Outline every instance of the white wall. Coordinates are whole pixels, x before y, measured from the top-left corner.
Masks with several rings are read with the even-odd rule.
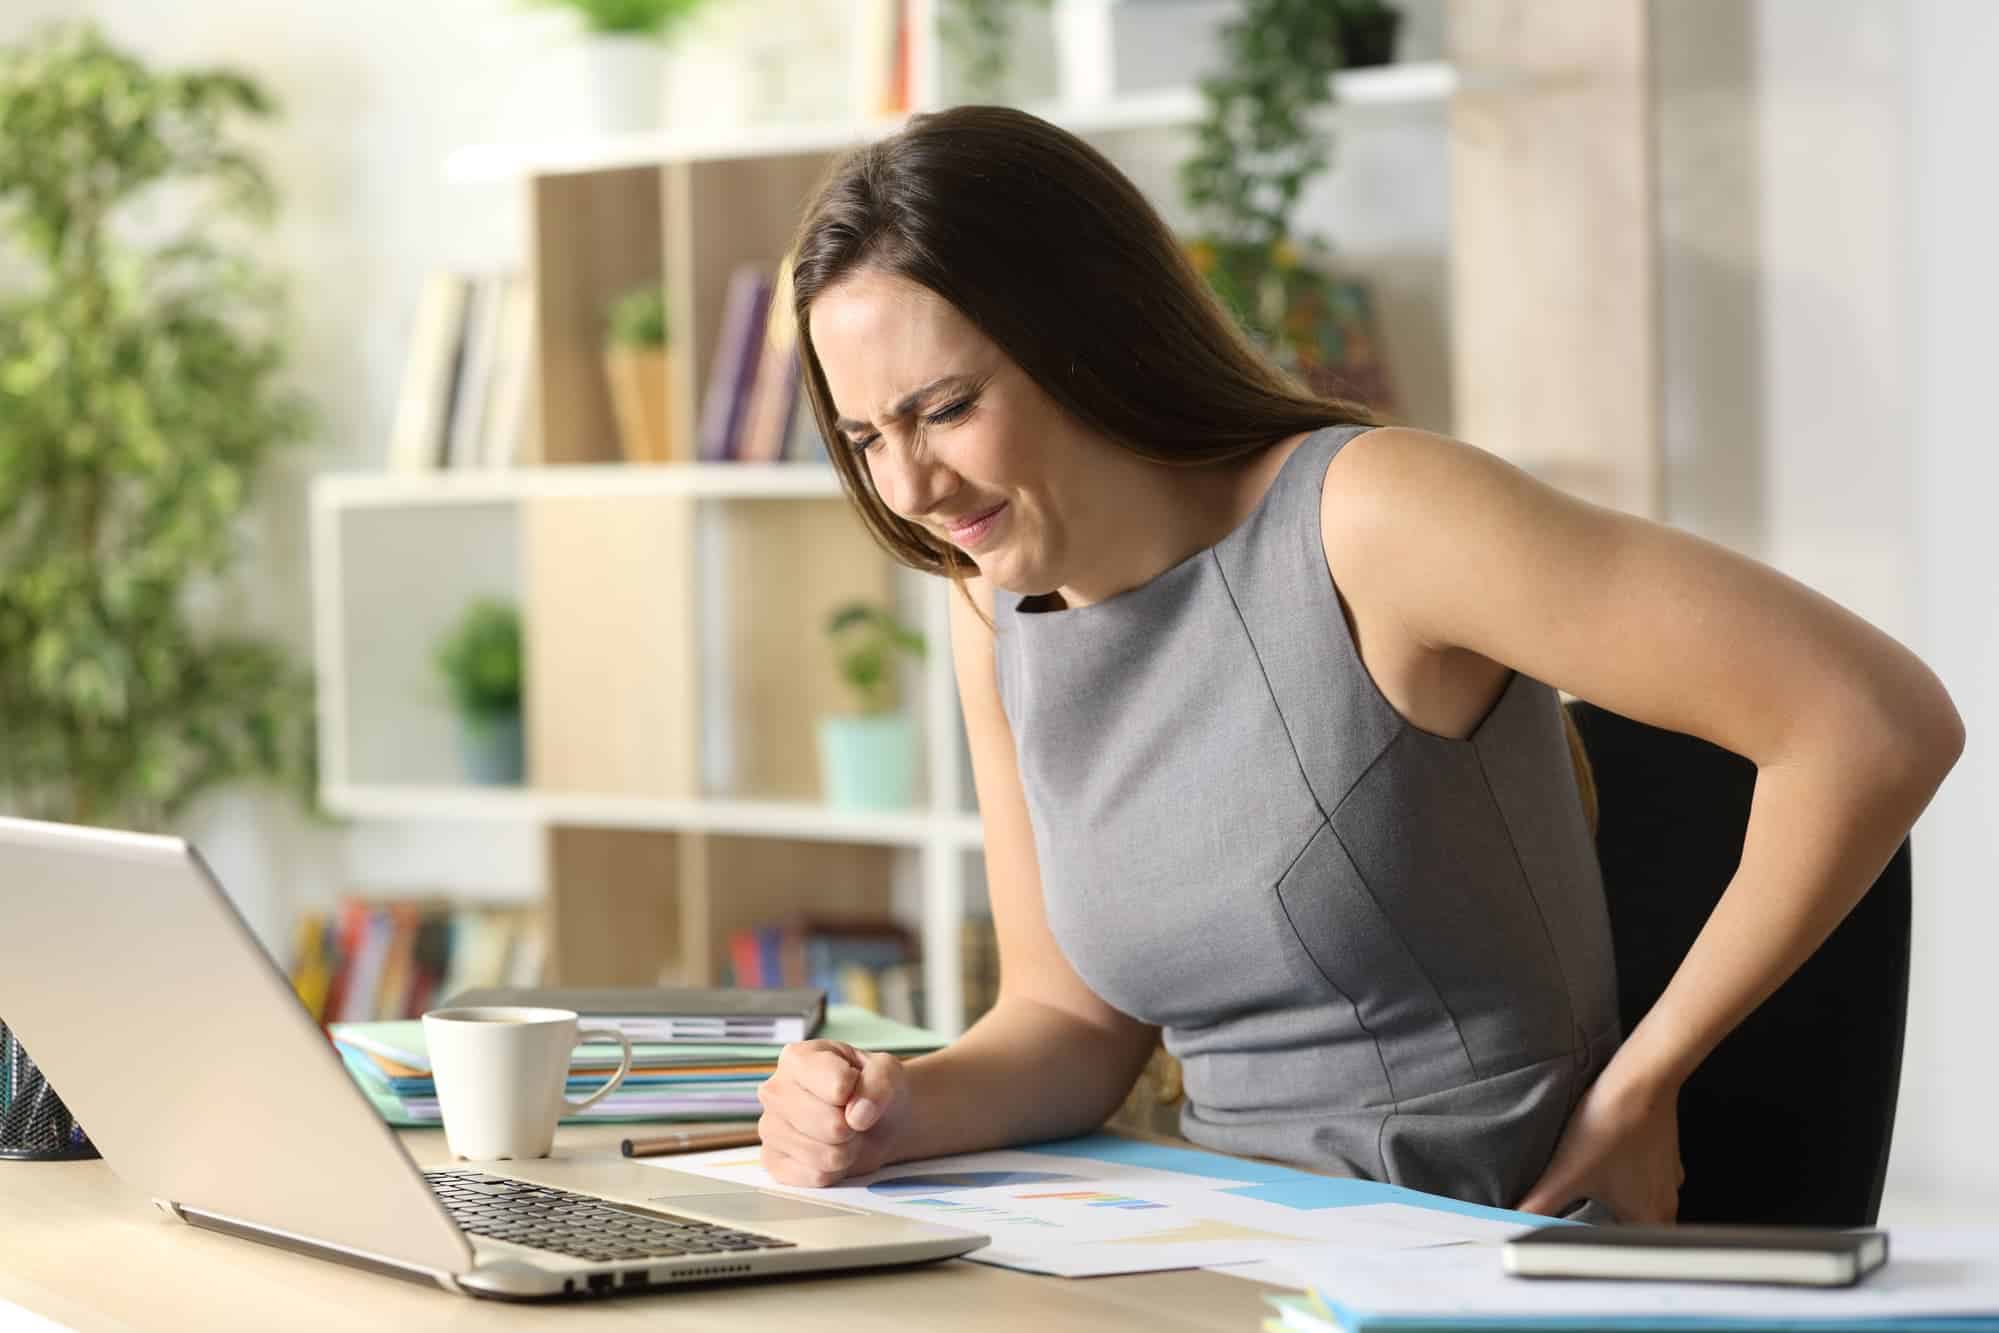
[[[1999,1096],[1999,997],[1993,983],[1999,928],[1999,597],[1999,528],[1993,506],[1999,491],[1999,436],[1991,390],[1999,289],[1999,180],[1992,134],[1999,121],[1999,8],[1984,0],[1918,0],[1909,13],[1912,150],[1900,182],[1911,198],[1911,453],[1916,642],[1951,690],[1970,733],[1966,753],[1917,832],[1917,965],[1901,1127],[1893,1166],[1895,1185],[1990,1217],[1999,1216],[1999,1160],[1992,1152]]]
[[[1970,728],[1967,753],[1914,833],[1916,931],[1909,1036],[1886,1216],[1999,1216],[1999,1167],[1986,1152],[1999,1086],[1987,952],[1999,920],[1991,892],[1999,866],[1993,726],[1999,719],[1999,543],[1988,513],[1995,472],[1986,362],[1999,272],[1987,246],[1999,228],[1990,136],[1999,108],[1989,69],[1999,50],[1999,10],[1981,0],[1664,0],[1654,7],[1660,122],[1665,390],[1671,520],[1770,561],[1905,641],[1943,676]]]

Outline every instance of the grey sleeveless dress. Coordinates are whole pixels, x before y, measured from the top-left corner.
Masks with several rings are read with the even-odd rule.
[[[1051,931],[1080,976],[1111,1006],[1160,1028],[1184,1070],[1183,1133],[1197,1144],[1504,1206],[1514,1205],[1544,1170],[1570,1111],[1619,1041],[1613,965],[1601,882],[1552,689],[1517,672],[1468,740],[1445,739],[1409,725],[1380,694],[1357,654],[1328,571],[1319,515],[1327,464],[1360,427],[1316,431],[1290,455],[1255,511],[1225,539],[1123,594],[1087,607],[1038,612],[1004,589],[995,594],[996,675],[1016,741]]]

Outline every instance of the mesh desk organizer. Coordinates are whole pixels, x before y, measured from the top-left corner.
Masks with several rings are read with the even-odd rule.
[[[9,1028],[0,1022],[0,1159],[53,1161],[93,1158],[99,1154]]]

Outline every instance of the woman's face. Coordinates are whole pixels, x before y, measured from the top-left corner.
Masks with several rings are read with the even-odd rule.
[[[967,553],[990,582],[1023,595],[1048,592],[1058,586],[1077,555],[1077,497],[1094,493],[1085,474],[1104,465],[1107,445],[1084,431],[956,308],[927,288],[894,276],[863,269],[824,291],[810,307],[811,335],[839,420],[839,445],[858,451],[882,500],[892,511]]]

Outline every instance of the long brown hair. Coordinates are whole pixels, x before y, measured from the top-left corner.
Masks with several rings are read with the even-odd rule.
[[[1180,243],[1138,189],[1091,145],[1042,119],[1008,107],[967,106],[916,116],[895,133],[854,151],[836,165],[804,214],[793,248],[793,291],[804,382],[834,465],[876,539],[902,564],[960,579],[972,571],[968,558],[886,508],[860,459],[843,442],[811,332],[811,305],[827,288],[863,268],[908,279],[950,302],[1072,417],[1126,449],[1164,464],[1195,466],[1246,456],[1298,432],[1330,425],[1372,423],[1364,408],[1305,391],[1252,346],[1194,268]]]

